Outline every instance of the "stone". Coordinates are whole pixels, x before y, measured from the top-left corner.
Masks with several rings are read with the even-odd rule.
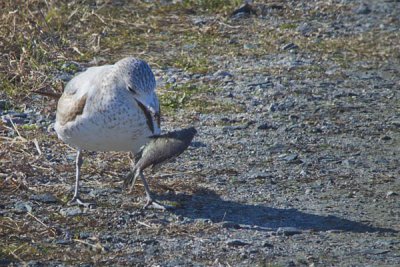
[[[299,48],[299,46],[293,43],[287,43],[289,44],[285,44],[281,46],[281,50],[285,51],[288,50],[295,50]]]
[[[292,236],[292,235],[301,234],[302,232],[301,230],[295,227],[279,227],[276,232],[277,235]]]
[[[221,226],[224,228],[228,228],[239,229],[241,228],[239,224],[229,221],[223,221],[225,222],[221,222]]]
[[[32,208],[31,203],[27,202],[17,202],[14,206],[14,211],[18,213],[24,213],[31,212],[32,210]]]
[[[248,243],[238,239],[232,239],[227,241],[226,240],[226,244],[229,246],[233,246],[236,247],[248,245],[250,244]]]
[[[64,216],[66,217],[75,216],[83,214],[83,211],[78,207],[73,207],[69,208],[66,208],[60,209],[59,213]]]
[[[45,193],[43,194],[33,195],[29,198],[32,200],[33,200],[45,203],[54,203],[58,202],[58,199],[51,194],[49,193]]]

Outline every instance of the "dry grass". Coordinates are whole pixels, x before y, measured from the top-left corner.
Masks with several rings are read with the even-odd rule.
[[[212,28],[204,30],[194,26],[190,19],[191,14],[213,12],[218,11],[222,16],[234,8],[239,1],[186,1],[182,3],[173,5],[149,4],[142,1],[122,1],[121,5],[113,5],[111,1],[98,1],[98,5],[90,1],[71,1],[67,3],[63,1],[48,1],[31,0],[27,1],[6,1],[2,3],[2,9],[0,27],[0,49],[2,53],[0,59],[0,81],[2,90],[2,96],[20,103],[27,100],[30,91],[39,89],[52,90],[60,90],[54,75],[59,72],[75,73],[77,69],[69,62],[75,62],[87,63],[95,58],[104,62],[112,62],[128,54],[132,54],[143,58],[158,66],[176,66],[190,71],[203,73],[208,71],[209,62],[202,53],[193,58],[191,53],[182,51],[177,58],[176,51],[186,43],[192,42],[199,42],[198,48],[204,51],[209,48],[201,46],[215,37]],[[182,38],[175,38],[178,34]],[[161,52],[164,56],[158,57]],[[208,44],[213,46],[213,41]]]
[[[379,65],[382,61],[400,58],[399,32],[372,32],[327,38],[305,37],[298,33],[297,28],[304,16],[315,19],[322,14],[329,16],[336,12],[344,12],[350,10],[352,6],[325,4],[321,7],[318,14],[314,11],[291,10],[282,2],[283,10],[272,14],[278,20],[284,17],[287,21],[278,27],[266,23],[267,18],[259,19],[255,16],[241,20],[229,20],[229,14],[243,1],[235,0],[185,0],[175,4],[163,5],[155,1],[117,1],[5,0],[0,3],[0,99],[8,100],[10,109],[23,109],[28,106],[37,106],[45,113],[54,113],[55,101],[34,97],[30,91],[41,90],[61,92],[64,81],[60,81],[59,74],[75,74],[81,66],[111,63],[127,55],[133,55],[147,60],[156,69],[174,67],[192,74],[211,74],[220,68],[222,61],[256,60],[267,55],[283,53],[280,48],[282,44],[293,42],[300,46],[300,53],[309,54],[320,60],[321,66],[312,66],[297,69],[287,75],[300,78],[305,74],[315,79],[324,74],[323,62],[331,60],[344,67],[356,61],[363,60]],[[0,205],[14,205],[16,200],[29,201],[29,195],[50,191],[63,203],[70,197],[68,184],[72,185],[74,168],[73,161],[66,157],[74,151],[62,144],[43,128],[8,126],[0,122]],[[86,241],[79,240],[79,232],[91,227],[103,232],[119,224],[110,220],[107,213],[91,216],[79,216],[66,219],[57,212],[46,207],[39,211],[25,214],[14,214],[13,218],[0,216],[0,259],[16,259],[22,263],[33,259],[54,260],[64,260],[66,264],[84,262],[91,257],[94,263],[101,263],[105,252],[102,243],[94,237]],[[163,108],[175,123],[183,118],[173,118],[175,110],[183,109],[200,113],[234,112],[241,113],[245,111],[244,107],[227,102],[218,94],[220,86],[214,82],[202,83],[194,79],[190,82],[173,88],[168,84],[158,90]],[[128,158],[122,153],[98,154],[96,158],[86,156],[83,171],[86,175],[99,175],[104,178],[102,186],[112,188],[128,169]],[[200,236],[204,233],[211,233],[217,229],[209,225],[183,225],[172,224],[165,228],[150,220],[143,220],[128,225],[139,230],[145,235],[154,236],[161,234],[168,236]],[[237,71],[242,75],[259,73],[263,74],[280,75],[287,70],[279,66],[258,66]],[[63,232],[71,230],[74,250],[55,244],[56,240],[65,238],[59,235],[56,225],[63,225]],[[198,190],[196,182],[201,182],[201,176],[195,181],[169,185],[177,191],[193,193]],[[143,196],[143,190],[139,186],[132,195]],[[102,211],[113,209],[103,202]],[[267,6],[271,1],[255,1]],[[251,49],[243,49],[248,44],[252,44]],[[324,34],[324,26],[317,34]]]

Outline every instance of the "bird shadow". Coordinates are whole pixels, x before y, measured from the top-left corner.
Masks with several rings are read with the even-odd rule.
[[[177,215],[192,219],[208,219],[215,223],[222,222],[230,222],[226,224],[227,228],[245,228],[264,231],[274,231],[281,227],[293,227],[301,230],[320,231],[339,231],[359,233],[375,232],[398,233],[398,231],[393,229],[376,227],[368,225],[363,223],[342,218],[332,215],[322,215],[312,214],[293,209],[275,208],[262,205],[254,205],[224,200],[213,191],[204,189],[191,195],[187,194],[181,194],[169,193],[165,195],[159,195],[157,199],[181,203],[178,208],[172,209],[171,212]]]

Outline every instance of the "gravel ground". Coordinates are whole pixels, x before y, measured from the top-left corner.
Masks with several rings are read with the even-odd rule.
[[[204,107],[201,111],[181,108],[163,118],[164,132],[193,125],[199,131],[189,149],[176,160],[148,173],[151,188],[161,200],[176,207],[166,212],[140,209],[144,203],[144,188],[139,184],[131,194],[124,190],[122,180],[129,171],[128,159],[125,154],[87,152],[84,156],[82,197],[97,201],[96,209],[82,209],[65,205],[72,196],[74,168],[74,150],[59,142],[53,129],[55,101],[32,94],[32,104],[19,109],[9,109],[7,100],[0,101],[2,147],[1,160],[0,228],[1,247],[0,265],[57,266],[81,265],[202,266],[400,266],[400,180],[399,175],[400,129],[400,16],[400,1],[279,1],[275,3],[254,3],[255,14],[239,13],[219,24],[219,32],[227,36],[227,46],[236,45],[243,51],[243,56],[213,56],[209,58],[216,71],[198,74],[177,68],[157,66],[153,67],[161,87],[167,84],[173,89],[189,84],[197,88],[207,86],[216,89],[202,94],[200,100],[211,99],[220,106]],[[292,37],[271,41],[253,31],[257,27],[290,31]],[[215,18],[188,14],[195,25],[205,28],[215,24]],[[263,43],[270,43],[279,48],[277,53],[264,52]],[[318,44],[316,49],[310,48],[309,43]],[[280,16],[283,11],[293,16]]]

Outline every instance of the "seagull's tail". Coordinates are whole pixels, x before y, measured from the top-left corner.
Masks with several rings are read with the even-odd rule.
[[[62,94],[60,93],[48,92],[40,90],[35,90],[37,91],[31,91],[32,93],[41,95],[56,99],[59,99],[60,98]]]

